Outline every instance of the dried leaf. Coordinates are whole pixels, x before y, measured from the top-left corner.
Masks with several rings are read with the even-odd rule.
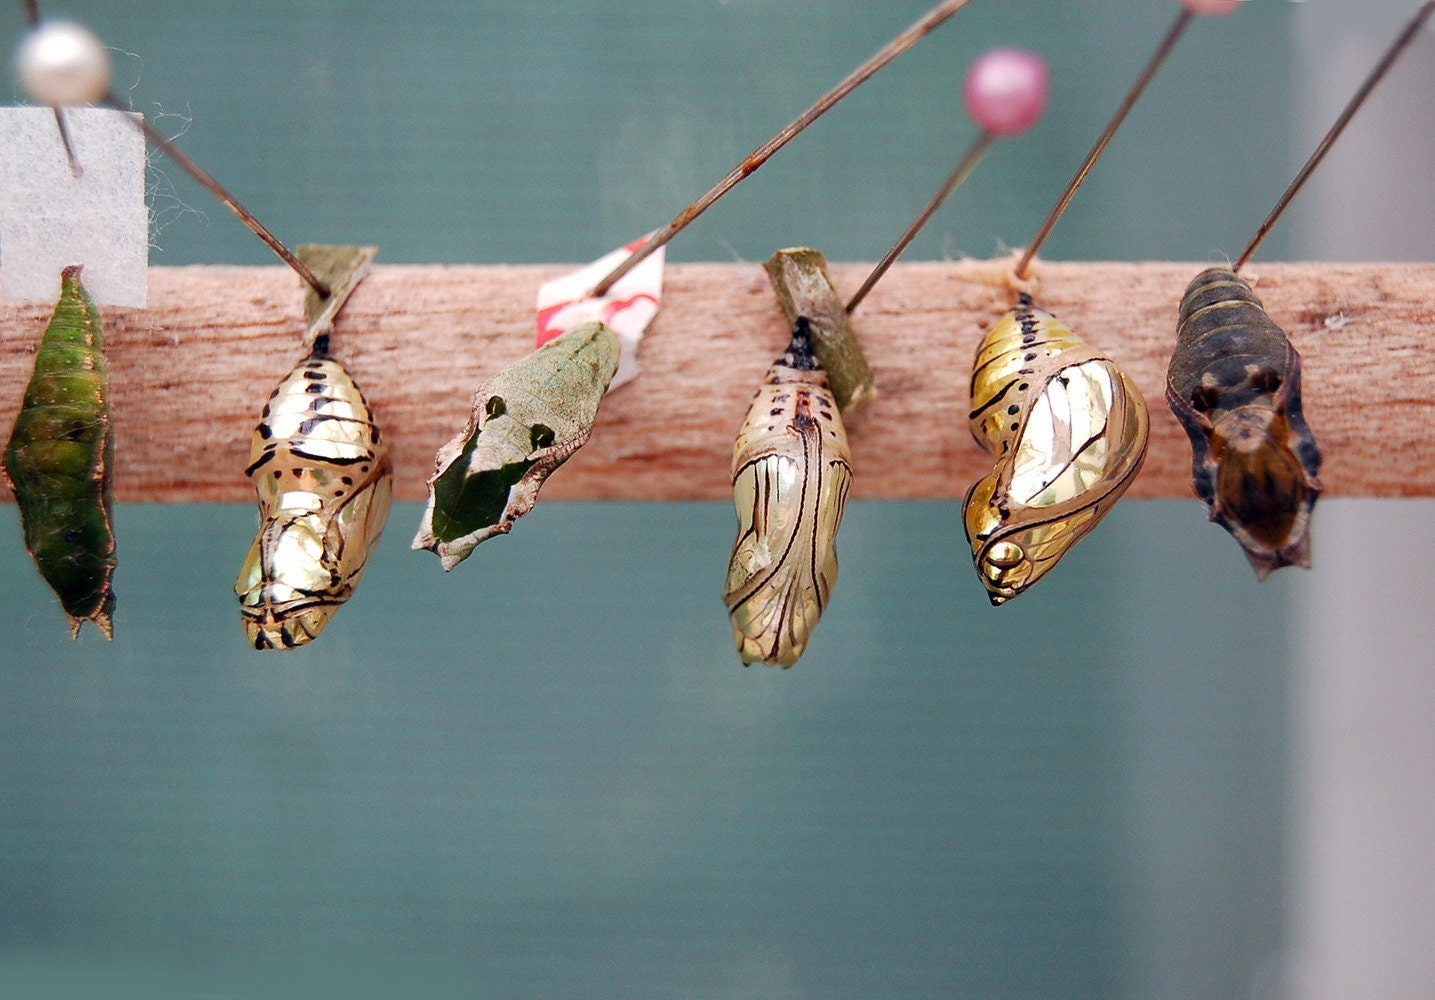
[[[800,318],[810,323],[812,351],[827,373],[833,396],[844,414],[852,414],[876,398],[877,390],[873,374],[852,328],[846,307],[834,288],[822,252],[800,246],[776,251],[764,266],[790,325],[795,327]]]

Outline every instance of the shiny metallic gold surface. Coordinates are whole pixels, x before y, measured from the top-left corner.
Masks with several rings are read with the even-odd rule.
[[[801,322],[790,351],[771,367],[749,410],[734,446],[733,470],[734,500],[739,523],[724,594],[734,629],[735,645],[744,664],[758,662],[789,667],[800,657],[826,605],[837,576],[835,541],[851,483],[850,452],[844,427],[824,372],[809,355]]]
[[[1148,414],[1138,389],[1114,363],[1100,354],[1049,315],[1025,303],[1006,314],[986,336],[977,351],[971,385],[970,429],[978,442],[997,459],[992,473],[972,486],[963,504],[964,523],[976,568],[994,605],[1003,603],[1028,589],[1095,525],[1132,482],[1143,460],[1148,436]]]
[[[298,365],[271,395],[253,439],[248,470],[257,490],[261,525],[235,584],[247,635],[256,648],[293,648],[313,640],[358,584],[369,555],[383,530],[391,498],[391,467],[370,410],[360,390],[338,362],[316,353]]]

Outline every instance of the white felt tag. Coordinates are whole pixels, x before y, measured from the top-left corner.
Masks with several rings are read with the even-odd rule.
[[[59,297],[61,269],[74,264],[84,265],[83,283],[96,304],[141,307],[147,303],[148,213],[145,203],[145,139],[128,112],[99,108],[67,108],[62,111],[82,174],[74,177],[60,137],[53,109],[42,107],[0,107],[0,294],[5,300],[54,303]]]

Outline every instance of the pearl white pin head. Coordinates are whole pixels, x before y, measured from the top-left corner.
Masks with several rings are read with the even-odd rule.
[[[107,51],[99,38],[85,27],[69,22],[55,21],[42,24],[31,31],[21,43],[16,57],[17,74],[21,87],[36,102],[53,106],[88,104],[99,101],[109,89],[111,65]]]

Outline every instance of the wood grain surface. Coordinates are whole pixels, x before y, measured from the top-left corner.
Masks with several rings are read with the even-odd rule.
[[[252,487],[243,474],[253,429],[267,395],[301,355],[302,295],[298,279],[283,267],[198,266],[150,269],[150,308],[104,310],[116,438],[116,494],[121,501],[252,501]],[[762,373],[788,342],[786,324],[760,263],[669,265],[662,310],[640,349],[643,375],[605,400],[592,440],[544,487],[544,498],[635,500],[715,499],[728,496],[732,440]],[[1244,273],[1304,357],[1304,411],[1325,455],[1321,475],[1329,496],[1435,496],[1435,352],[1428,343],[1435,310],[1435,265],[1340,265],[1254,264]],[[462,426],[474,388],[532,347],[536,288],[574,266],[379,266],[364,280],[338,318],[332,348],[365,390],[391,446],[399,499],[421,499],[437,447]],[[877,378],[879,398],[849,423],[857,496],[871,499],[958,498],[990,464],[967,430],[968,370],[977,341],[1011,302],[1010,259],[905,264],[895,267],[856,313],[854,325]],[[1150,451],[1131,497],[1189,497],[1190,447],[1164,402],[1164,378],[1180,295],[1202,265],[1187,263],[1045,263],[1037,271],[1036,302],[1130,371],[1153,414]],[[0,303],[0,429],[12,426],[49,307]],[[834,264],[831,272],[838,291],[848,295],[863,280],[868,264]]]

